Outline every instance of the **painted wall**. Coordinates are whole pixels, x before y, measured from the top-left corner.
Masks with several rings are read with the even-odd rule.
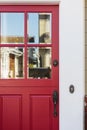
[[[84,8],[85,4],[83,0],[60,0],[59,4],[60,6],[60,16],[59,20],[60,24],[60,33],[59,31],[60,39],[60,43],[59,41],[60,47],[60,89],[60,114],[59,112],[60,120],[60,130],[83,130],[83,118],[84,102],[83,104],[84,96],[84,75],[85,71],[84,62],[84,49],[85,45],[84,36],[85,32],[84,31]],[[69,91],[69,87],[72,83],[75,87],[75,91],[72,95]],[[32,2],[37,2],[35,3],[41,2],[39,3],[44,3],[48,4],[47,0],[41,1],[43,0],[36,0],[32,0]],[[49,0],[49,3],[52,4],[54,3],[57,4],[58,0]],[[27,1],[21,0],[17,1],[17,0],[14,1],[17,2],[29,2],[31,0],[25,0]],[[8,3],[8,1],[8,0],[4,0],[1,2],[5,2],[4,1]],[[9,3],[10,1],[12,4],[12,0],[9,0]]]
[[[87,0],[85,0],[85,93],[87,96]]]
[[[61,0],[60,5],[60,130],[83,130],[83,113],[84,107],[83,109],[84,91],[84,87],[85,89],[84,82],[84,71],[85,73],[84,64],[84,58],[85,60],[84,51],[85,46],[84,35],[85,34],[84,27],[84,9],[85,4],[83,0],[65,0],[63,1]],[[75,87],[75,91],[72,95],[69,91],[69,87],[72,83]]]

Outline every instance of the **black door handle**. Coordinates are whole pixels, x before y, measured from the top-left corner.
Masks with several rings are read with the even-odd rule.
[[[56,108],[58,101],[58,93],[59,92],[55,91],[53,93],[53,98],[54,110],[54,114],[53,112],[55,118],[57,115],[57,108]]]

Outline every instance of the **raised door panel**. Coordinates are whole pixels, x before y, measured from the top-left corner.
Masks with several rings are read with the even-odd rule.
[[[1,124],[0,122],[1,126],[0,124],[0,130],[21,130],[22,124],[22,111],[21,106],[22,108],[21,100],[21,96],[19,95],[12,95],[14,96],[10,95],[12,96],[8,95],[3,96],[5,95],[1,96],[0,97],[0,118]]]
[[[54,130],[52,129],[53,125],[52,116],[53,118],[52,105],[51,96],[39,95],[31,95],[30,98],[31,103],[29,104],[31,104],[30,109],[30,114],[31,112],[30,116],[31,126],[30,130]]]

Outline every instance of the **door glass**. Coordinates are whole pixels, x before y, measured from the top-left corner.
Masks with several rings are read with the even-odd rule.
[[[13,78],[23,78],[24,76],[24,49],[19,47],[14,47],[16,48],[11,47],[13,48],[9,47],[11,48],[7,47],[2,47],[0,50],[0,78],[2,79],[6,78],[4,79]]]
[[[32,47],[28,48],[28,53],[27,51],[28,57],[28,77],[33,78],[39,78],[37,79],[42,78],[51,78],[51,57],[52,59],[51,54],[51,48],[49,47]]]
[[[39,43],[39,36],[38,27],[39,29],[38,22],[39,22],[38,17],[38,13],[28,13],[28,26],[27,24],[28,28],[28,43]]]
[[[24,41],[24,14],[22,13],[0,13],[0,27],[1,31],[0,29],[0,34],[1,40],[0,38],[1,45],[2,43],[5,44],[3,43],[8,44],[15,44],[13,43],[17,44],[25,42]]]
[[[52,18],[51,13],[28,13],[28,26],[27,24],[28,28],[28,43],[37,43],[35,44],[39,43],[37,44],[42,43],[51,43],[51,38],[52,40],[51,35],[52,30],[51,32],[52,29],[51,28],[52,23],[51,18],[51,16]]]

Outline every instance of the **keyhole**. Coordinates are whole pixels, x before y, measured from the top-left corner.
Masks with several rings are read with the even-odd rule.
[[[53,65],[55,68],[58,64],[58,60],[54,60],[53,63]]]

